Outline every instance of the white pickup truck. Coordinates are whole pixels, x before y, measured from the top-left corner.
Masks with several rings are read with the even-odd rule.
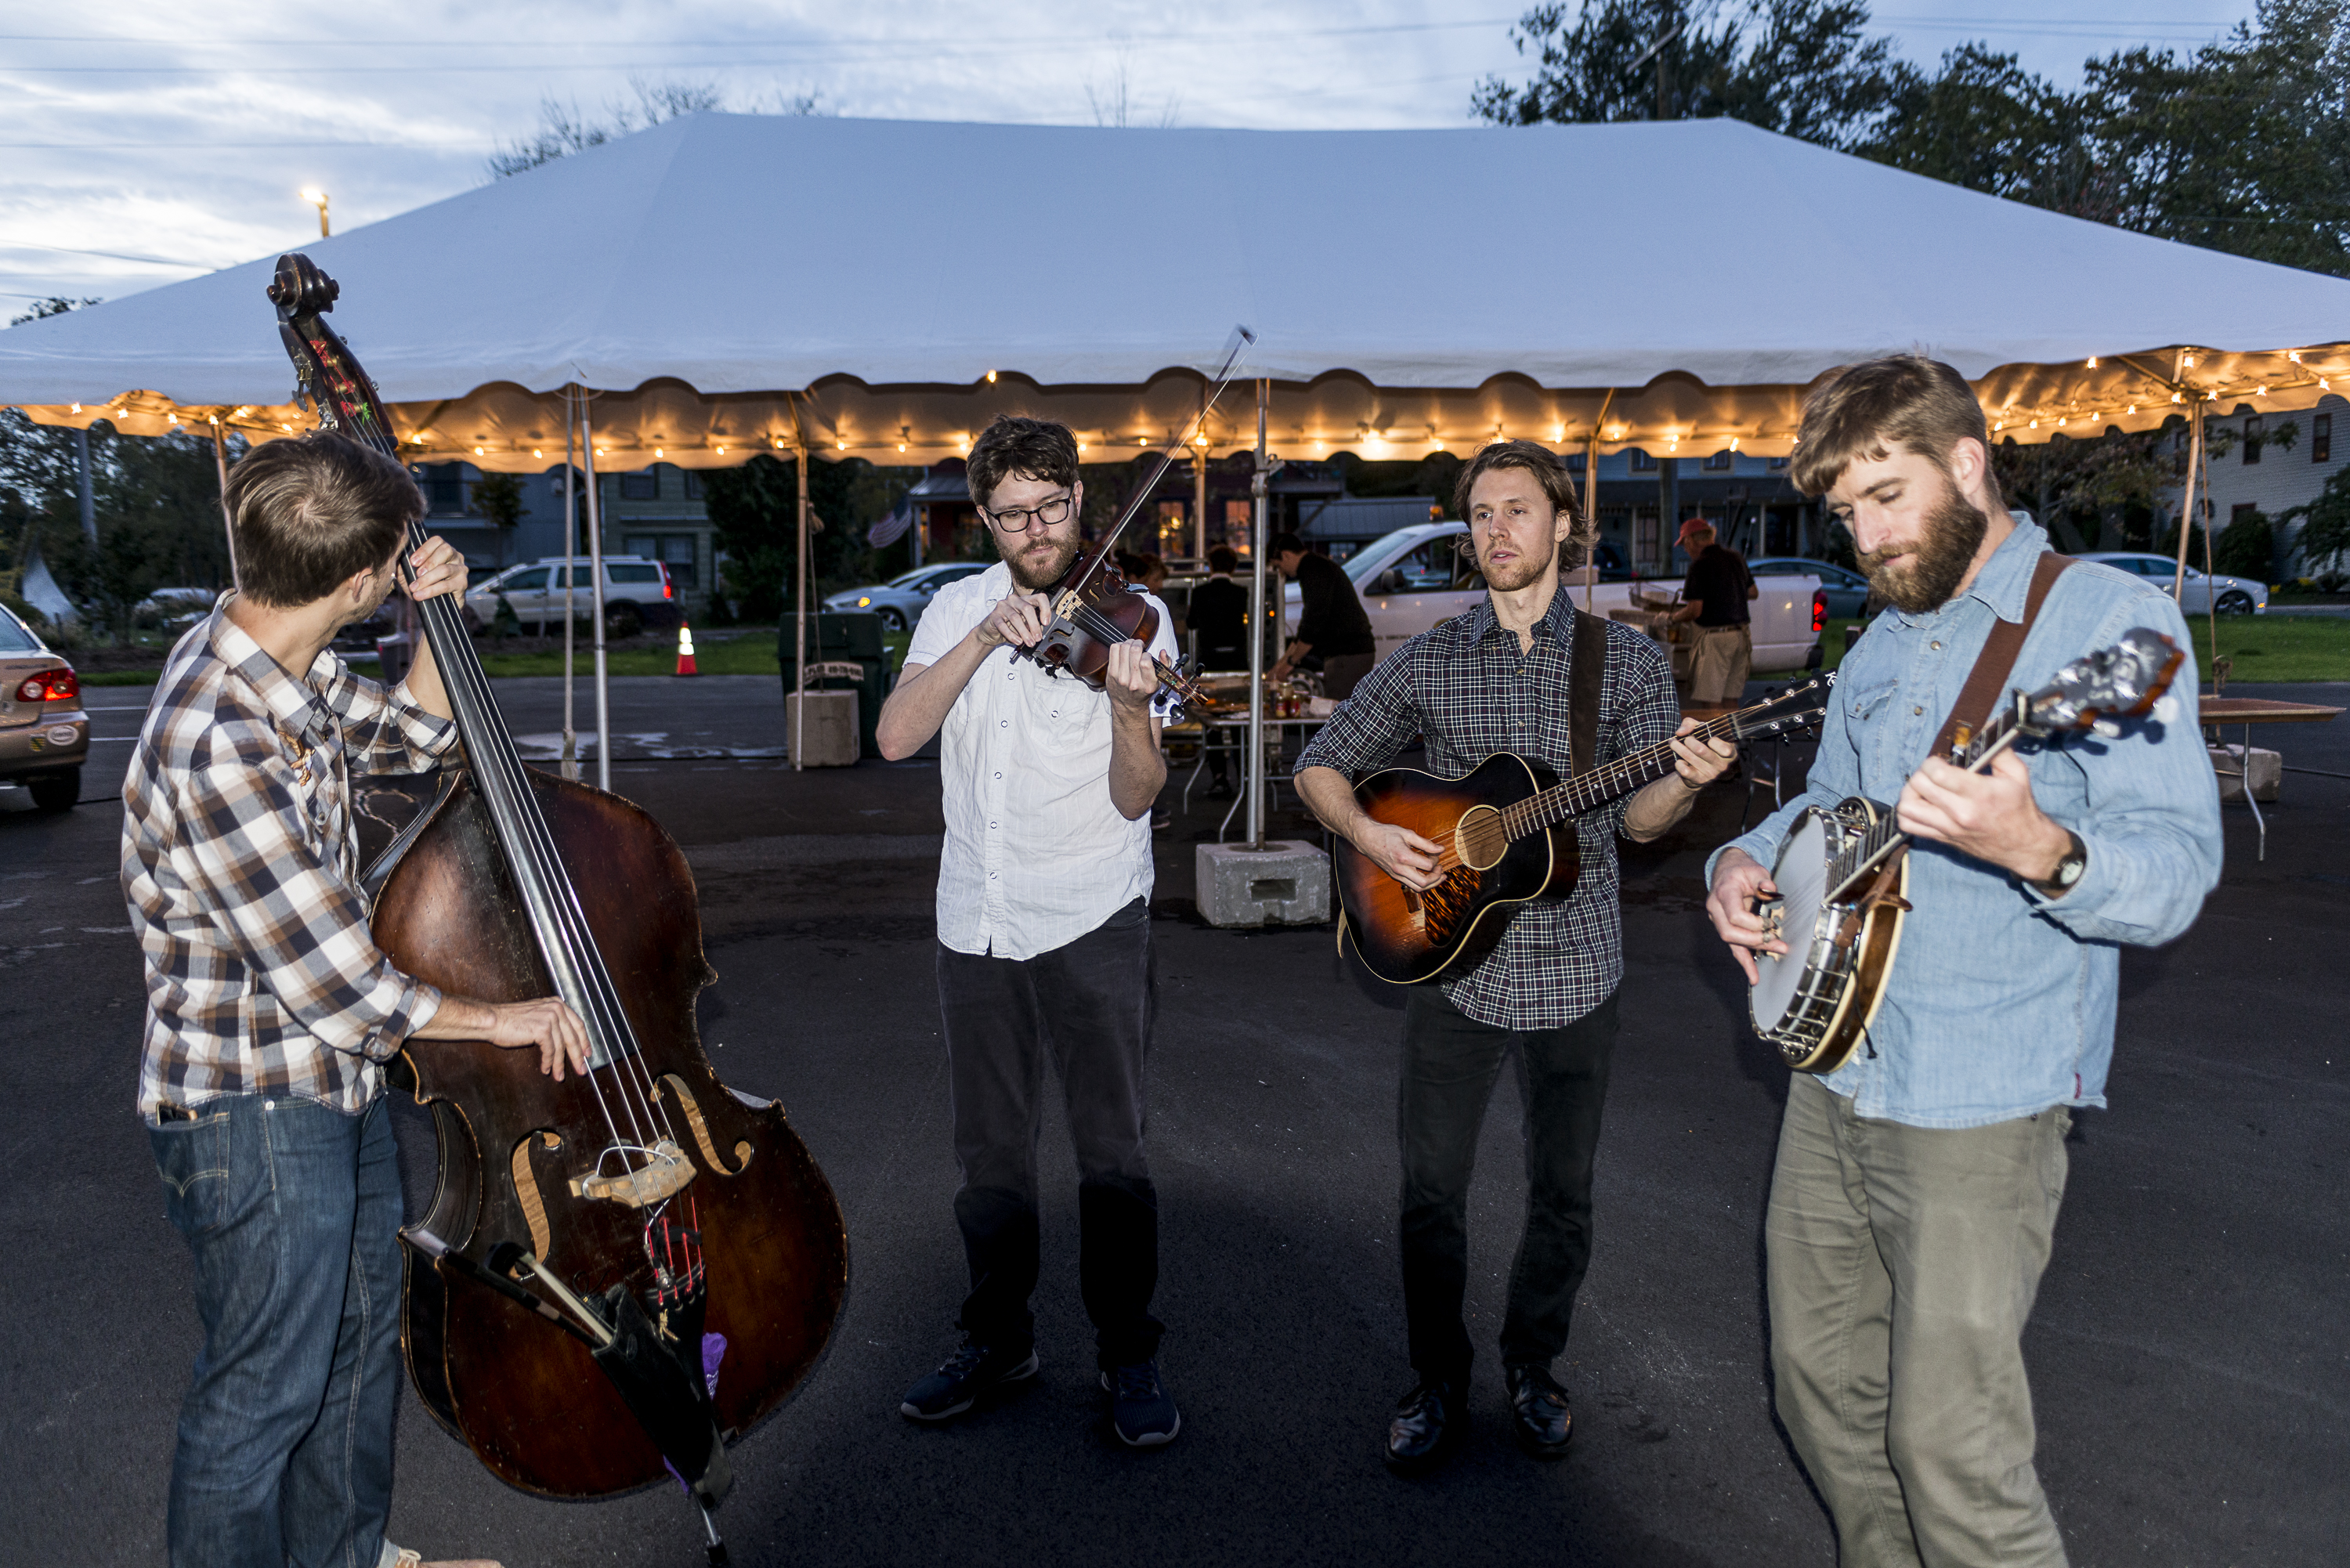
[[[1367,544],[1342,564],[1368,614],[1381,659],[1419,633],[1474,607],[1486,592],[1481,572],[1459,545],[1468,529],[1460,521],[1410,524]],[[1803,670],[1816,662],[1823,618],[1816,576],[1773,573],[1756,576],[1759,597],[1751,603],[1753,671],[1757,674]],[[1677,593],[1679,583],[1669,579],[1644,583],[1600,582],[1592,588],[1590,607],[1602,616],[1635,608],[1634,592]],[[1284,626],[1295,627],[1302,607],[1298,587],[1292,582],[1284,587]],[[1586,604],[1579,574],[1574,574],[1566,587],[1578,609]]]

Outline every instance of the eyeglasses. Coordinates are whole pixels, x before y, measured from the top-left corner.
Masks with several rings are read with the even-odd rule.
[[[1008,508],[998,511],[981,510],[996,527],[1006,533],[1022,534],[1039,524],[1048,527],[1057,525],[1069,516],[1073,500],[1073,494],[1065,493],[1029,508]]]

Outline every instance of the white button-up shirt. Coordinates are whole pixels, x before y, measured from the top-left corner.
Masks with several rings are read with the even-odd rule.
[[[1154,877],[1149,815],[1129,822],[1113,804],[1107,781],[1113,738],[1110,698],[1071,676],[1056,676],[1000,646],[984,658],[947,714],[941,732],[942,803],[946,834],[936,901],[939,940],[954,951],[1020,960],[1055,950],[1096,929],[1115,911],[1152,890]],[[1014,587],[1008,566],[1003,562],[939,590],[922,615],[905,658],[908,665],[932,666],[955,648]],[[1159,619],[1151,654],[1176,651],[1167,607],[1150,597]]]

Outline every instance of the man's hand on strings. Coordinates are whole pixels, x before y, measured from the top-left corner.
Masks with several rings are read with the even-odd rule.
[[[567,1004],[553,997],[526,1002],[489,1005],[494,1019],[486,1037],[498,1047],[513,1049],[537,1046],[542,1072],[561,1082],[567,1062],[574,1073],[584,1075],[588,1070],[589,1046],[583,1023]]]
[[[1440,883],[1446,874],[1439,868],[1443,846],[1410,829],[1381,822],[1364,815],[1352,836],[1355,846],[1407,888],[1423,891]]]
[[[1760,979],[1752,954],[1758,951],[1783,955],[1789,950],[1786,943],[1776,935],[1755,907],[1760,900],[1775,898],[1779,894],[1768,869],[1739,849],[1727,849],[1719,861],[1705,909],[1718,934],[1730,947],[1751,985]]]
[[[1016,589],[999,601],[974,631],[983,648],[991,649],[1008,644],[1019,648],[1032,647],[1042,639],[1051,616],[1050,602],[1044,594]]]
[[[1139,640],[1130,639],[1107,649],[1107,664],[1104,673],[1105,688],[1114,706],[1131,713],[1146,712],[1159,687],[1148,646]]]
[[[2070,850],[2070,835],[2039,809],[2032,793],[2029,768],[2011,751],[1996,756],[1988,774],[1970,772],[1932,757],[1911,774],[1897,804],[1900,829],[1918,838],[1948,844],[1960,851],[2033,882],[2047,881]]]
[[[1694,793],[1721,775],[1737,759],[1736,743],[1719,738],[1693,738],[1690,733],[1698,727],[1695,720],[1684,718],[1669,743],[1675,757],[1675,770],[1684,785]]]
[[[421,602],[440,595],[452,595],[461,603],[468,583],[468,569],[463,556],[440,535],[432,536],[412,553],[410,562],[412,577],[403,585],[411,600]]]

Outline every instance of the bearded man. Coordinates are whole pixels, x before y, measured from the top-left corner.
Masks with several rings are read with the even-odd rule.
[[[1572,691],[1600,667],[1592,755],[1597,764],[1669,743],[1676,772],[1576,820],[1582,874],[1569,899],[1521,905],[1493,951],[1468,972],[1411,990],[1406,1002],[1399,1121],[1402,1170],[1400,1254],[1410,1359],[1418,1378],[1388,1423],[1385,1459],[1399,1472],[1423,1471],[1441,1461],[1463,1436],[1472,1345],[1462,1321],[1467,1267],[1466,1202],[1482,1118],[1504,1061],[1515,1060],[1523,1114],[1529,1195],[1499,1344],[1513,1428],[1521,1446],[1540,1459],[1563,1458],[1573,1430],[1568,1395],[1551,1372],[1568,1338],[1572,1307],[1590,1256],[1592,1169],[1617,1022],[1616,992],[1623,971],[1615,835],[1646,843],[1669,830],[1735,755],[1727,742],[1687,739],[1663,649],[1633,628],[1578,612],[1559,587],[1562,555],[1575,525],[1575,488],[1558,457],[1533,441],[1488,445],[1461,472],[1455,494],[1489,590],[1486,602],[1416,637],[1372,670],[1301,757],[1295,784],[1319,819],[1409,888],[1435,887],[1441,845],[1369,817],[1357,804],[1351,777],[1378,769],[1419,737],[1431,772],[1458,776],[1498,752],[1514,752],[1564,776],[1572,774]]]
[[[1180,1422],[1155,1362],[1162,1326],[1149,1311],[1158,1275],[1157,1199],[1144,1150],[1145,1081],[1156,986],[1148,904],[1154,876],[1148,815],[1165,781],[1150,659],[1174,657],[1170,613],[1156,598],[1157,639],[1111,647],[1103,691],[1015,655],[1041,639],[1052,614],[1046,594],[1076,558],[1083,496],[1075,436],[1059,423],[1001,416],[982,435],[968,458],[968,486],[1003,559],[940,591],[925,610],[877,729],[884,756],[903,759],[941,732],[945,840],[937,894],[937,974],[962,1185],[954,1201],[972,1285],[959,1315],[963,1345],[906,1394],[899,1411],[914,1421],[942,1422],[1038,1371],[1029,1301],[1041,1267],[1035,1159],[1045,1052],[1053,1053],[1079,1168],[1080,1282],[1117,1437],[1130,1447],[1156,1447],[1174,1438]]]
[[[1827,1077],[1795,1075],[1785,1106],[1766,1221],[1766,1270],[1776,1408],[1833,1517],[1846,1568],[1929,1563],[2049,1568],[2066,1557],[2034,1466],[2035,1431],[2020,1339],[2050,1251],[2066,1174],[2071,1108],[2103,1105],[2115,1031],[2119,945],[2165,943],[2188,929],[2220,870],[2216,780],[2199,737],[2191,655],[2153,719],[2084,742],[2003,753],[1988,772],[1969,773],[1929,753],[1998,621],[2030,627],[1997,689],[2039,689],[2064,664],[2145,627],[2189,647],[2180,611],[2158,587],[2111,568],[2050,556],[2043,529],[2002,506],[1980,405],[1950,366],[1905,355],[1846,369],[1808,400],[1794,456],[1794,481],[1850,527],[1861,564],[1889,605],[1844,661],[1805,793],[1713,857],[1708,913],[1752,982],[1755,951],[1786,953],[1754,909],[1775,888],[1767,869],[1799,813],[1856,795],[1893,802],[1912,844],[1900,953],[1862,1053]]]

